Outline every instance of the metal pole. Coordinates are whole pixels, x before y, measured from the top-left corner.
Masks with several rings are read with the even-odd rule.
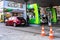
[[[26,26],[27,24],[27,2],[25,2],[26,4]]]

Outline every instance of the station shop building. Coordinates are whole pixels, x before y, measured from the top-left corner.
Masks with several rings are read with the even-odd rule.
[[[12,1],[8,1],[2,0],[4,1],[1,0],[0,3],[0,21],[4,21],[4,17],[9,17],[14,15],[15,13],[17,16],[21,16],[24,17],[25,21],[26,19],[26,5],[21,3],[19,3]]]

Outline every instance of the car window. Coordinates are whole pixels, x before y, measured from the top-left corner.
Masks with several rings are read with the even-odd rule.
[[[10,20],[12,20],[11,16],[9,19]]]
[[[17,19],[25,20],[24,19],[23,17],[17,17]]]
[[[10,17],[9,20],[15,20],[17,18],[15,17]]]
[[[16,18],[17,17],[12,17],[12,20],[15,20]]]

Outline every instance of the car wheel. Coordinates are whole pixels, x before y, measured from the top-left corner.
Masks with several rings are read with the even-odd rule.
[[[9,24],[5,23],[6,26],[9,26],[7,25]]]
[[[14,23],[13,26],[16,27],[16,23]]]

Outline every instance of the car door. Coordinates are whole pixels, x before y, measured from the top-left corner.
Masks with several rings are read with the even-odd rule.
[[[11,16],[8,20],[8,24],[11,25],[13,25],[13,21]]]

